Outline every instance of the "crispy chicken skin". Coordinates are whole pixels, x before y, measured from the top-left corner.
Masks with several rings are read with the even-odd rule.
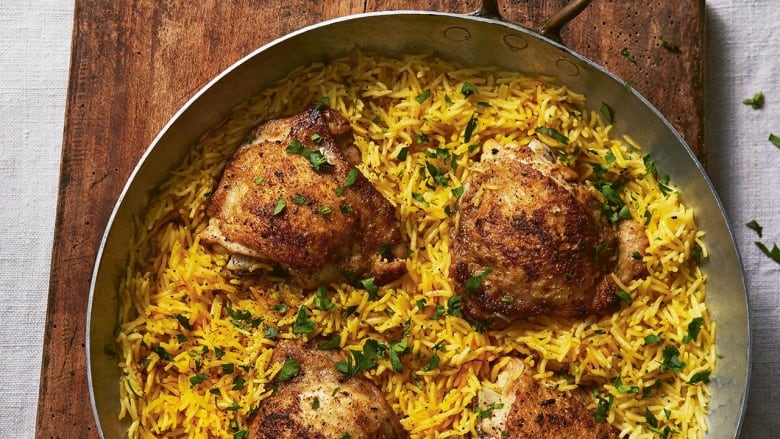
[[[305,289],[339,280],[341,273],[347,272],[361,278],[374,277],[377,284],[388,283],[406,273],[405,261],[396,257],[405,255],[394,208],[354,166],[359,160],[359,154],[353,144],[349,123],[333,109],[313,107],[308,111],[285,118],[267,121],[254,129],[254,140],[240,148],[228,163],[207,209],[209,225],[201,234],[201,243],[223,247],[232,254],[231,267],[238,268],[260,261],[278,264],[290,272],[293,281]],[[315,170],[314,160],[305,156],[312,151],[318,151],[328,163]],[[345,187],[351,169],[357,172],[355,183]],[[299,153],[288,150],[289,145],[297,145]]]
[[[346,377],[335,370],[334,365],[344,358],[336,351],[321,351],[288,341],[282,341],[275,347],[272,362],[282,363],[289,358],[296,360],[300,366],[299,374],[288,381],[278,383],[278,392],[261,403],[249,426],[249,437],[274,439],[297,438],[321,439],[342,437],[346,433],[352,439],[364,438],[373,439],[407,438],[407,434],[400,424],[395,414],[376,385],[364,377]]]
[[[628,282],[645,270],[643,263],[632,258],[634,252],[644,253],[648,244],[643,228],[631,220],[623,220],[616,232],[601,211],[599,204],[585,185],[577,182],[577,174],[571,169],[554,162],[543,144],[534,140],[527,148],[512,144],[503,145],[491,140],[485,143],[481,161],[464,182],[464,192],[459,202],[460,220],[451,233],[451,276],[459,294],[463,294],[463,308],[467,314],[493,328],[500,328],[515,320],[541,314],[550,314],[567,317],[583,317],[590,314],[602,315],[615,310],[620,300],[614,293],[619,289],[612,277],[612,272],[623,282]],[[492,270],[477,289],[465,287],[469,279],[483,273],[488,269]]]
[[[577,438],[582,439],[616,439],[620,437],[618,429],[606,423],[597,423],[592,411],[588,410],[582,394],[574,393],[564,393],[545,386],[534,380],[532,373],[520,359],[512,359],[499,375],[496,384],[502,389],[501,394],[485,387],[478,395],[478,406],[483,410],[496,402],[504,405],[496,408],[478,426],[479,437],[485,439],[511,438],[516,439],[530,438],[561,439]]]

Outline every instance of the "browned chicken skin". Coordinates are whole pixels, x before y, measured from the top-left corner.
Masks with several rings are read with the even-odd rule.
[[[291,380],[278,383],[278,392],[261,403],[249,426],[249,437],[274,439],[297,438],[321,439],[345,437],[373,439],[407,438],[407,434],[400,424],[395,414],[376,385],[364,377],[346,377],[335,370],[334,365],[344,358],[336,351],[319,351],[293,342],[283,341],[278,344],[272,357],[272,362],[283,363],[288,359],[294,359],[300,366],[299,373]]]
[[[485,387],[478,395],[478,405],[481,410],[486,410],[493,404],[493,410],[478,426],[479,437],[485,439],[513,438],[550,439],[616,439],[620,437],[618,429],[606,423],[598,423],[592,411],[588,410],[582,394],[576,393],[563,393],[543,385],[533,379],[531,370],[519,359],[512,359],[499,375],[496,384],[503,390],[499,393]]]
[[[394,208],[354,166],[358,162],[348,122],[334,110],[314,108],[287,118],[268,121],[256,127],[254,140],[240,148],[228,164],[208,206],[209,224],[201,235],[201,243],[222,246],[233,255],[232,266],[239,267],[259,261],[275,263],[290,271],[292,281],[305,288],[313,288],[320,284],[338,281],[345,272],[360,278],[374,277],[377,284],[388,283],[406,272],[405,261],[395,258],[405,256]]]
[[[504,326],[512,321],[540,314],[551,314],[568,317],[583,317],[590,314],[602,315],[615,310],[620,299],[614,294],[619,288],[611,277],[612,272],[623,282],[627,282],[644,271],[644,264],[632,258],[635,252],[644,253],[648,244],[643,228],[629,219],[621,222],[616,233],[602,213],[599,204],[585,185],[578,183],[576,172],[545,157],[544,144],[534,141],[527,147],[510,144],[503,146],[492,140],[485,143],[481,161],[464,182],[465,191],[459,203],[460,221],[451,234],[451,276],[459,293],[463,295],[463,309],[470,316],[494,328]],[[478,288],[466,288],[470,278],[481,275],[491,269]]]

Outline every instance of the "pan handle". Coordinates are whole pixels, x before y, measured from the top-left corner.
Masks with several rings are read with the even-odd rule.
[[[571,20],[581,13],[593,0],[575,0],[572,1],[551,17],[547,21],[538,32],[542,35],[557,42],[561,42],[560,33],[561,29]],[[482,17],[495,19],[503,21],[508,21],[503,18],[499,10],[497,0],[483,0],[479,9],[474,15]]]

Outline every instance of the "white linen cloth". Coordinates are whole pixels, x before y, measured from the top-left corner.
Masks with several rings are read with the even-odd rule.
[[[34,437],[44,327],[70,51],[73,10],[72,0],[31,0],[24,2],[0,0],[0,229],[3,235],[0,245],[0,438]],[[748,411],[742,438],[780,437],[780,385],[777,370],[780,358],[780,266],[761,253],[753,242],[759,237],[744,224],[754,219],[763,226],[766,245],[780,241],[780,150],[767,140],[771,132],[780,136],[780,3],[776,0],[708,0],[707,7],[706,149],[709,153],[709,172],[730,217],[747,274],[752,316],[754,359]],[[754,110],[740,102],[760,91],[767,97],[764,109]]]

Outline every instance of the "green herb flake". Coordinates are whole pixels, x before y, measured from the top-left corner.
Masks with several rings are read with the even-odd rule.
[[[409,351],[407,338],[403,337],[401,340],[389,343],[389,357],[392,369],[396,372],[402,372],[403,368],[403,365],[401,361],[401,355],[405,354]]]
[[[475,292],[480,289],[485,279],[493,270],[489,268],[484,270],[481,274],[473,276],[467,279],[465,286],[465,290],[467,293],[471,293]]]
[[[340,212],[344,214],[347,214],[355,212],[354,211],[353,207],[351,205],[345,204],[340,204],[339,207]]]
[[[287,381],[293,378],[299,374],[300,370],[300,366],[298,362],[293,358],[287,358],[284,362],[280,370],[275,379],[276,382],[282,382]]]
[[[621,290],[619,290],[615,292],[615,296],[616,295],[628,305],[632,305],[633,301],[632,297],[630,296],[628,292]]]
[[[315,410],[320,408],[320,401],[318,397],[315,397],[312,402],[311,404],[311,408]]]
[[[454,197],[458,199],[462,196],[464,192],[464,187],[462,186],[461,186],[451,189],[451,191]]]
[[[678,44],[672,43],[666,40],[663,36],[659,36],[659,41],[661,46],[666,49],[672,52],[679,53],[681,52],[680,46]]]
[[[441,305],[437,305],[435,309],[434,313],[432,317],[433,320],[438,320],[445,312],[445,307]]]
[[[235,368],[235,367],[234,363],[225,363],[221,365],[224,374],[231,374],[234,372]]]
[[[707,384],[710,382],[710,377],[711,371],[707,370],[696,373],[686,382],[691,385],[695,385],[700,383]]]
[[[338,307],[328,298],[327,293],[327,288],[324,286],[319,286],[317,290],[313,303],[315,308],[322,311],[332,311]]]
[[[681,371],[686,364],[679,359],[679,351],[676,347],[668,346],[664,348],[662,353],[663,357],[663,361],[660,368],[662,372],[667,371],[677,372]]]
[[[631,394],[638,393],[640,387],[633,385],[627,385],[623,383],[619,375],[615,380],[615,387],[617,391],[623,394]]]
[[[285,200],[281,197],[280,196],[277,200],[276,206],[275,207],[273,213],[274,216],[279,215],[285,209],[286,205],[286,204]]]
[[[426,299],[419,299],[416,301],[416,305],[418,309],[418,310],[423,311],[426,305]]]
[[[304,195],[300,194],[295,194],[292,201],[296,204],[299,205],[309,205],[313,203],[313,200],[306,198]]]
[[[232,390],[240,390],[244,387],[245,381],[245,379],[239,376],[237,376],[233,378],[232,383]]]
[[[504,404],[500,402],[493,402],[483,409],[479,407],[474,408],[477,415],[477,421],[480,421],[489,418],[494,410],[498,410],[504,407]],[[502,434],[503,436],[503,431]]]
[[[331,213],[332,213],[332,209],[330,206],[324,205],[317,209],[317,212],[321,214],[324,217],[328,218]]]
[[[536,133],[542,134],[550,137],[565,145],[568,145],[569,141],[568,137],[567,137],[558,131],[552,128],[546,127],[537,127],[535,130]]]
[[[629,52],[628,48],[623,47],[625,48],[621,49],[620,54],[624,57],[630,62],[634,64],[637,64],[636,58]]]
[[[603,115],[605,120],[608,124],[612,124],[614,119],[614,114],[612,109],[607,103],[603,102],[601,104],[600,111],[602,115]]]
[[[329,97],[325,96],[323,96],[317,101],[316,102],[314,106],[315,110],[320,110],[322,109],[329,104]]]
[[[477,88],[472,84],[468,82],[464,82],[462,86],[460,91],[461,93],[464,97],[468,97],[478,92]]]
[[[759,92],[754,94],[752,98],[749,98],[742,101],[743,104],[748,105],[757,110],[763,108],[765,100],[764,94],[761,92]]]
[[[768,140],[775,146],[779,148],[780,148],[780,136],[778,136],[772,133],[770,133]]]
[[[377,360],[379,344],[376,340],[368,339],[364,344],[362,351],[350,350],[350,354],[347,358],[336,363],[335,368],[338,372],[348,376],[353,377],[360,372],[375,368],[377,365]]]
[[[457,316],[461,314],[462,306],[462,296],[458,295],[454,295],[449,298],[447,302],[447,313],[452,316]]]
[[[636,260],[642,260],[643,258],[642,254],[638,251],[634,251],[632,254],[632,258]]]
[[[233,439],[247,439],[249,434],[247,430],[238,430],[240,431],[236,431],[233,436]]]
[[[398,161],[405,161],[408,155],[409,149],[409,147],[402,147],[399,151],[396,157]]]
[[[316,143],[317,144],[321,143],[323,139],[321,135],[317,133],[313,133],[315,134],[312,134],[310,138],[311,138],[312,142]]]
[[[297,315],[295,322],[293,323],[292,330],[294,334],[310,334],[314,332],[314,322],[308,318],[308,314],[309,308],[303,304],[299,309]]]
[[[270,340],[273,339],[277,338],[279,334],[279,330],[277,328],[271,327],[266,327],[263,333],[265,338]]]
[[[469,143],[472,137],[473,133],[477,126],[478,119],[477,118],[476,113],[472,113],[472,114],[466,125],[464,132],[464,143]]]
[[[427,100],[431,95],[431,90],[429,89],[424,89],[415,99],[416,101],[421,104]]]
[[[775,262],[780,263],[780,248],[778,248],[777,243],[773,244],[773,248],[771,250],[764,244],[760,242],[756,241],[755,244],[763,253]]]
[[[284,302],[273,305],[271,308],[275,311],[279,312],[280,314],[284,314],[286,313],[288,309],[288,305]]]
[[[265,179],[266,178],[262,176],[254,178],[254,182],[257,186],[258,185],[262,184]]]
[[[644,345],[646,346],[659,343],[664,339],[661,337],[661,333],[657,334],[651,334],[644,337]]]
[[[372,300],[376,299],[376,295],[378,291],[378,287],[375,283],[375,279],[373,277],[360,280],[360,285],[363,289],[369,293],[369,299]]]
[[[763,238],[763,228],[756,220],[752,220],[745,225],[750,229],[754,231],[758,234],[759,238]]]
[[[200,373],[198,374],[193,376],[189,378],[192,387],[198,384],[199,384],[207,379],[208,379],[209,375],[204,373]]]
[[[701,317],[696,317],[691,320],[688,325],[688,331],[687,335],[683,338],[682,343],[686,344],[690,342],[695,340],[698,336],[702,327],[704,324],[704,319]]]
[[[172,361],[172,358],[170,354],[161,346],[156,346],[151,350],[155,353],[160,357],[160,359],[168,361]]]
[[[334,350],[340,348],[340,338],[339,334],[333,334],[330,339],[321,343],[317,345],[317,349],[322,350]]]
[[[612,394],[608,394],[606,399],[599,396],[597,396],[597,404],[594,415],[595,418],[598,423],[604,423],[607,421],[608,413],[614,401],[614,397]]]
[[[190,331],[194,329],[192,326],[189,322],[188,318],[184,316],[181,314],[177,314],[175,317],[180,324],[183,328]]]
[[[438,368],[440,363],[440,359],[438,355],[439,354],[435,354],[429,359],[428,363],[424,366],[422,370],[426,372],[434,370]]]

